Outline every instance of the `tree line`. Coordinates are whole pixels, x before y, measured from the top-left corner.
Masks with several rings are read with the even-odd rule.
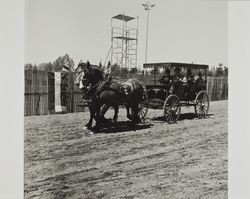
[[[56,71],[61,71],[64,69],[74,71],[75,69],[75,64],[72,58],[67,54],[64,55],[59,57],[55,60],[56,61],[51,62],[36,64],[32,65],[34,64],[29,63],[25,64],[25,70],[36,70],[53,71],[58,72]],[[135,74],[139,72],[140,72],[137,68],[133,68],[129,69],[125,68],[120,68],[118,64],[117,65],[116,63],[112,65],[108,64],[110,68],[111,74],[115,76],[119,76],[122,74]],[[99,64],[100,67],[102,67],[101,61]]]
[[[36,64],[32,65],[31,63],[25,64],[25,69],[28,70],[36,70],[53,71],[57,72],[58,71],[62,71],[63,69],[68,70],[74,71],[75,69],[75,64],[72,58],[66,53],[65,55],[58,57],[55,61],[46,63],[42,63],[37,65]],[[136,68],[132,68],[128,69],[129,68],[123,68],[119,67],[119,65],[115,63],[115,64],[109,66],[110,68],[111,74],[114,76],[121,76],[125,74],[133,74],[142,73],[145,71],[140,71],[140,70]],[[213,77],[228,77],[228,67],[224,66],[221,62],[217,67],[214,66],[209,68],[208,75],[208,76]],[[148,73],[151,74],[159,74],[161,73],[159,68],[155,68]],[[101,61],[98,66],[102,67]]]
[[[66,54],[63,56],[58,57],[55,61],[46,63],[41,63],[37,65],[35,63],[34,65],[30,63],[26,64],[25,65],[25,70],[36,70],[53,71],[57,72],[58,71],[62,71],[63,69],[68,70],[72,70],[73,72],[75,64],[72,58],[67,54]]]

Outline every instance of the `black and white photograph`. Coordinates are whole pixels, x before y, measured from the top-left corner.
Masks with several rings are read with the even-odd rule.
[[[104,1],[90,0],[0,0],[0,62],[1,68],[0,89],[1,93],[0,130],[0,198],[9,199],[33,198],[50,199],[100,198],[109,199],[127,198],[214,199],[250,199],[249,183],[250,175],[249,142],[250,138],[249,127],[250,97],[249,93],[250,53],[250,0],[216,0],[108,0]]]
[[[228,92],[229,88],[228,41],[228,1],[205,1],[139,0],[133,1],[111,0],[107,1],[63,0],[25,0],[25,9],[24,94],[24,198],[59,198],[127,198],[216,199],[228,199]]]

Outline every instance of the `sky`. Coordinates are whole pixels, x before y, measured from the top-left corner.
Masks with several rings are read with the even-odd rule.
[[[139,17],[138,51],[137,62],[140,68],[145,61],[146,29],[147,16],[142,4],[144,0],[108,0],[104,1],[96,0],[26,0],[25,5],[25,63],[38,64],[53,61],[57,58],[67,53],[71,56],[77,65],[80,60],[85,61],[89,60],[92,64],[99,64],[100,61],[104,62],[111,45],[111,18],[116,15],[124,13],[129,16],[135,17]],[[228,37],[227,32],[228,21],[227,10],[228,1],[218,0],[151,0],[156,6],[150,10],[149,19],[148,46],[147,63],[162,62],[178,62],[204,64],[211,66],[218,66],[219,62],[227,66],[227,41]]]

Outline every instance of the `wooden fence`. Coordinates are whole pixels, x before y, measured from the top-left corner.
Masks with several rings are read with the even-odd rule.
[[[228,79],[224,77],[209,77],[207,81],[207,91],[210,101],[225,100],[229,99],[228,98]]]
[[[34,115],[38,115],[51,114],[55,113],[55,86],[54,73],[37,70],[25,70],[25,89],[24,96],[25,94],[24,109],[24,116]],[[61,100],[62,105],[66,107],[66,112],[75,112],[84,111],[83,107],[77,106],[82,102],[81,95],[81,91],[74,85],[75,73],[66,73],[62,75],[61,88]],[[221,78],[215,78],[209,77],[207,84],[207,90],[209,97],[211,101],[218,100],[224,100],[228,99],[228,79],[220,77]],[[134,75],[130,76],[138,79],[144,84],[154,84],[154,79],[153,75],[150,75],[145,78],[144,76],[139,74]],[[157,76],[156,79],[160,79],[161,78]],[[157,81],[156,84],[160,84]]]
[[[51,114],[55,113],[55,86],[54,73],[50,72],[46,72],[41,70],[25,70],[25,91],[24,96],[25,94],[24,107],[24,116],[34,115],[38,115]],[[84,111],[83,107],[78,106],[81,102],[81,91],[74,85],[74,81],[75,73],[65,73],[62,75],[61,90],[61,104],[66,107],[67,112],[73,112]]]
[[[43,71],[35,70],[25,70],[25,94],[24,115],[35,115],[46,114],[49,112],[48,105],[48,95],[49,97],[48,88],[48,76],[47,72]]]

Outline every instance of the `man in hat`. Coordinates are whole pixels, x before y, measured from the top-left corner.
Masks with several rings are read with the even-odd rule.
[[[194,98],[195,94],[196,84],[195,80],[194,75],[191,70],[192,69],[188,69],[187,72],[187,87],[186,92],[188,100],[190,100]]]
[[[168,69],[165,70],[165,76],[164,74],[160,80],[159,78],[159,82],[162,84],[166,86],[166,90],[168,93],[172,85],[172,79],[170,74],[170,70]]]
[[[172,93],[178,96],[180,96],[182,93],[180,87],[181,89],[181,84],[182,86],[184,82],[183,81],[183,74],[181,72],[181,68],[179,67],[175,67],[174,72],[173,78],[172,79],[173,85],[172,89]]]
[[[203,76],[201,72],[199,72],[198,75],[199,77],[196,81],[196,91],[198,92],[205,89],[205,82],[202,76]]]
[[[166,85],[170,83],[171,81],[170,70],[168,69],[165,70],[165,76],[164,74],[160,80],[159,78],[159,82]]]

